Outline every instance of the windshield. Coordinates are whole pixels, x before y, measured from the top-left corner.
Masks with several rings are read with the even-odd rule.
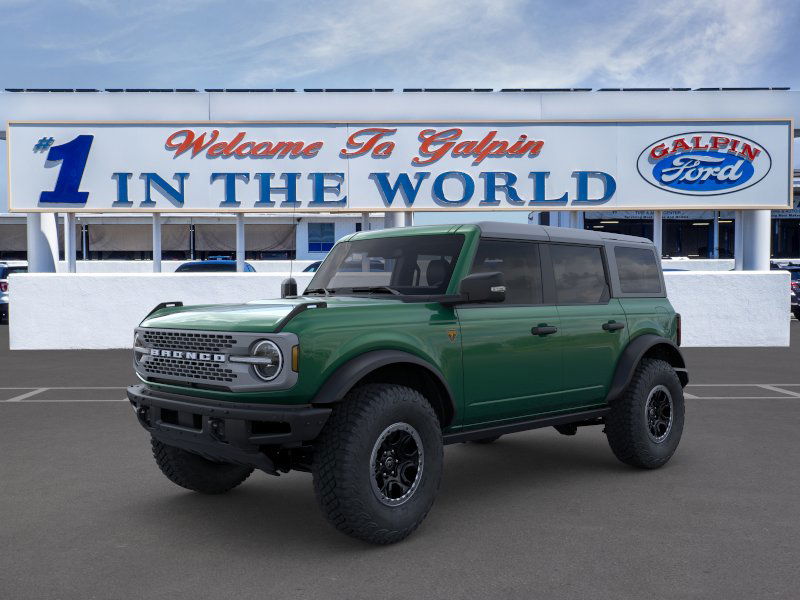
[[[464,242],[464,235],[418,235],[357,240],[337,244],[315,274],[305,293],[314,294],[372,293],[410,295],[440,295],[446,292],[455,264]]]

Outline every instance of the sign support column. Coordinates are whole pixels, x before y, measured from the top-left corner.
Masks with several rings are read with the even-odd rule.
[[[153,272],[160,273],[162,270],[161,260],[162,256],[161,237],[161,217],[160,213],[153,213],[152,221],[153,253]]]
[[[52,213],[28,213],[26,218],[27,238],[27,257],[30,273],[55,273],[58,255],[58,244],[56,214]]]
[[[74,213],[68,212],[64,214],[63,226],[64,230],[64,253],[67,270],[68,273],[76,273],[76,249],[75,226],[75,217]]]
[[[770,270],[770,248],[771,210],[744,210],[744,239],[743,270]]]
[[[659,253],[659,257],[663,256],[663,211],[657,210],[653,212],[653,242]]]
[[[244,272],[245,256],[245,232],[244,213],[236,213],[236,272]]]
[[[734,270],[743,270],[743,243],[744,233],[743,210],[738,210],[734,212],[734,264],[735,262]]]

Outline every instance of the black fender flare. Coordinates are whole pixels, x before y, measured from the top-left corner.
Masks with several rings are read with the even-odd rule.
[[[638,365],[643,357],[651,350],[656,349],[673,367],[677,373],[683,387],[688,383],[688,374],[684,359],[679,348],[672,340],[653,334],[643,334],[631,340],[622,353],[618,362],[606,400],[609,403],[620,397],[628,386]]]
[[[356,383],[372,372],[382,367],[394,364],[410,364],[424,368],[439,386],[443,402],[448,403],[444,408],[452,418],[456,413],[454,397],[449,385],[440,370],[429,362],[411,353],[399,350],[376,350],[367,352],[349,360],[337,368],[319,389],[311,403],[315,405],[326,405],[339,402]]]

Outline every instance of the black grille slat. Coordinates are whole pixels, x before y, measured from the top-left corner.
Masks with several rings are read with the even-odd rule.
[[[148,346],[161,349],[197,351],[202,352],[221,352],[233,348],[237,343],[237,339],[228,334],[186,332],[154,330],[144,330],[142,334],[145,342]]]
[[[196,379],[223,382],[232,382],[239,376],[231,370],[218,363],[162,357],[149,356],[143,367],[147,372],[152,374],[183,379]]]

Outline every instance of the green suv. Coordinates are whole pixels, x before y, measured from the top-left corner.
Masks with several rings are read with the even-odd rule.
[[[426,517],[440,484],[444,445],[459,442],[491,443],[506,434],[547,426],[571,436],[582,426],[603,425],[612,451],[624,463],[643,468],[658,468],[668,461],[680,441],[684,418],[683,388],[689,379],[679,348],[680,320],[667,299],[658,254],[650,241],[634,237],[571,229],[489,222],[465,225],[412,227],[352,234],[337,242],[303,294],[237,305],[182,306],[179,302],[158,305],[135,331],[134,365],[141,383],[127,389],[139,422],[151,434],[154,457],[162,472],[176,485],[207,494],[223,493],[242,483],[255,469],[274,475],[294,469],[312,473],[316,496],[327,519],[344,533],[375,543],[391,543],[407,537]]]

